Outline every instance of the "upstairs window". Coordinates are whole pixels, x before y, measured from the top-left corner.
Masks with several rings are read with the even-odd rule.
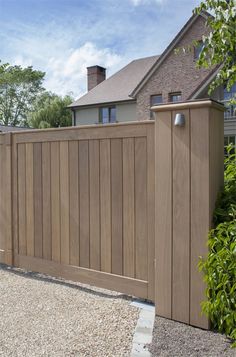
[[[194,48],[194,60],[198,60],[201,53],[204,45],[203,46],[203,41],[198,41]]]
[[[233,119],[235,120],[236,116],[236,104],[233,102],[230,101],[235,98],[236,98],[236,82],[231,88],[229,91],[227,90],[226,85],[224,88],[223,101],[222,101],[225,106],[226,109],[224,113],[224,117],[226,120]]]
[[[116,107],[114,106],[110,106],[112,107],[103,107],[99,109],[99,122],[103,124],[110,123],[115,123],[116,121]]]
[[[178,102],[182,100],[182,96],[181,92],[177,92],[175,93],[171,93],[169,94],[169,98],[170,102]]]
[[[162,95],[160,94],[156,95],[152,95],[150,98],[150,103],[151,107],[157,105],[164,103],[163,102]],[[154,115],[152,111],[150,111],[150,118],[153,119],[154,119]]]
[[[163,103],[162,96],[163,95],[159,94],[157,95],[152,95],[151,98],[151,106],[153,106],[158,105]]]

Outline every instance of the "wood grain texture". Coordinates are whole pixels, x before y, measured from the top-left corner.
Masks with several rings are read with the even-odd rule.
[[[52,250],[51,227],[51,160],[50,143],[44,142],[42,145],[42,178],[43,212],[43,258],[50,260],[52,256]]]
[[[103,125],[85,126],[66,128],[41,130],[27,131],[23,133],[20,132],[14,133],[17,143],[36,142],[52,142],[56,141],[87,140],[114,138],[137,137],[142,137],[146,135],[146,128],[150,125],[152,125],[152,123],[148,121],[144,122],[136,123],[123,123]]]
[[[148,263],[148,299],[154,302],[155,298],[155,136],[154,127],[149,126],[147,129],[147,226],[148,230],[147,233],[148,243],[147,241],[148,247],[148,257],[147,255]]]
[[[101,218],[101,270],[110,273],[111,271],[111,188],[110,175],[111,171],[110,162],[110,139],[100,140],[100,184]]]
[[[209,148],[209,111],[208,107],[203,109],[192,109],[191,112],[191,191],[191,273],[190,296],[190,324],[204,328],[208,328],[208,319],[201,312],[200,304],[205,298],[205,290],[206,286],[203,282],[203,275],[198,270],[199,256],[206,256],[207,252],[207,237],[210,226],[209,205],[209,187]]]
[[[0,263],[5,263],[5,230],[6,232],[4,221],[5,223],[5,211],[1,209],[0,212],[0,253],[1,251],[0,259]],[[4,160],[5,152],[5,147],[4,143],[1,143],[0,146],[0,202],[4,202],[4,178],[5,164]],[[1,134],[0,134],[1,137],[3,135]]]
[[[26,255],[27,250],[26,233],[26,172],[25,151],[25,144],[19,144],[18,147],[18,201],[19,226],[18,231],[19,229],[19,250],[20,254]]]
[[[123,271],[123,225],[122,214],[123,202],[122,198],[123,194],[122,179],[122,139],[112,139],[111,142],[111,196],[112,232],[112,273],[122,275]]]
[[[27,180],[26,201],[26,229],[27,251],[27,255],[32,256],[34,256],[34,181],[33,160],[33,144],[31,143],[27,143],[26,146],[26,174]]]
[[[135,138],[135,233],[135,252],[136,256],[135,261],[135,278],[143,280],[147,280],[148,276],[147,255],[148,251],[147,242],[147,140],[144,136],[143,138]]]
[[[4,176],[3,183],[4,192],[5,212],[5,226],[4,224],[5,232],[5,263],[9,265],[13,265],[13,230],[12,211],[12,207],[13,203],[12,198],[12,134],[8,132],[5,136],[5,164],[3,166],[4,171],[3,172]],[[5,183],[4,181],[5,178]]]
[[[89,172],[90,180],[89,178],[90,186],[90,268],[96,270],[101,270],[101,261],[100,238],[100,174],[99,141],[97,140],[89,140]]]
[[[68,151],[68,141],[60,142],[60,149],[59,147],[60,155],[60,220],[61,228],[60,226],[61,234],[61,238],[60,242],[61,248],[61,263],[65,264],[69,264],[70,257],[69,256],[69,245],[70,247],[69,240],[69,174]]]
[[[135,230],[134,191],[134,138],[128,138],[123,140],[123,255],[124,253],[123,259],[124,259],[123,263],[124,275],[130,277],[135,277]]]
[[[60,237],[61,233],[60,228],[60,172],[59,149],[59,142],[53,142],[49,145],[51,145],[51,218],[52,240],[52,261],[60,262],[61,257],[60,248]]]
[[[182,110],[181,112],[185,117],[185,127],[174,126],[174,122],[176,113],[175,110],[172,114],[173,140],[173,192],[173,258],[172,301],[172,319],[186,323],[189,323],[189,291],[190,269],[189,265],[190,257],[190,179],[190,126],[189,110]]]
[[[79,141],[79,179],[80,193],[79,191],[80,199],[80,207],[79,211],[80,215],[80,266],[82,267],[89,268],[90,264],[90,247],[89,216],[89,150],[88,141]]]
[[[156,312],[159,315],[170,319],[172,315],[172,136],[171,129],[172,125],[171,120],[171,112],[159,113],[156,119],[155,134],[155,186],[156,190],[155,197],[155,255],[156,263],[155,290]]]
[[[27,269],[33,271],[45,273],[57,277],[61,277],[68,280],[77,281],[88,284],[88,281],[92,285],[107,289],[109,289],[120,292],[124,292],[130,295],[139,296],[145,299],[147,298],[147,282],[145,281],[130,278],[112,274],[97,271],[89,269],[61,264],[55,262],[37,258],[17,255],[17,259],[19,267]]]
[[[34,187],[34,237],[35,239],[34,243],[35,257],[43,257],[43,223],[42,200],[42,143],[34,143],[33,148],[33,165],[34,175],[33,179]],[[19,221],[19,227],[21,225]]]
[[[78,141],[70,141],[69,144],[69,186],[70,196],[69,200],[70,204],[70,264],[75,265],[79,265],[79,164],[78,145]]]

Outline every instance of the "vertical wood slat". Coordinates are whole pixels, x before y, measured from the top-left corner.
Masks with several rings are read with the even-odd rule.
[[[100,193],[101,215],[101,270],[110,273],[111,271],[111,196],[110,169],[111,171],[110,164],[110,139],[104,139],[100,141]]]
[[[16,257],[19,253],[19,244],[18,223],[18,172],[18,145],[16,142],[15,136],[13,134],[12,137],[12,219],[13,227],[12,225],[13,243],[13,251],[14,257],[13,261],[16,266],[18,263]]]
[[[155,222],[155,227],[156,235],[155,240],[156,248],[155,246],[156,267],[155,290],[156,313],[159,315],[170,319],[172,315],[172,249],[172,140],[171,129],[172,125],[171,118],[171,111],[164,113],[158,113],[155,124],[155,183],[156,187],[155,198],[155,213],[156,217]]]
[[[147,145],[146,138],[145,137],[141,138],[135,138],[135,230],[136,234],[135,241],[135,252],[136,256],[135,261],[135,278],[143,280],[147,280],[148,276],[147,269],[147,251],[148,253],[147,244]]]
[[[31,143],[26,143],[26,176],[27,180],[26,201],[26,229],[27,251],[27,255],[32,256],[34,256],[34,186],[33,159],[33,144]]]
[[[18,201],[19,199],[18,204],[19,226],[19,253],[23,255],[26,255],[27,250],[26,245],[27,244],[26,239],[26,172],[25,151],[25,144],[19,144],[18,147]]]
[[[61,238],[60,242],[61,250],[61,263],[65,264],[69,264],[69,234],[69,175],[68,152],[68,141],[61,141],[59,146],[60,156],[60,222]]]
[[[4,193],[3,196],[5,204],[5,226],[4,224],[5,232],[5,263],[9,265],[13,265],[13,244],[12,213],[12,133],[5,133],[5,155],[4,172],[3,170],[5,181],[2,177],[3,181],[2,189],[4,189]]]
[[[79,211],[80,215],[80,266],[82,267],[89,268],[90,264],[90,252],[89,250],[90,246],[89,241],[90,237],[89,228],[89,150],[88,141],[79,141],[79,179],[80,193],[79,191],[80,199],[80,207]]]
[[[134,204],[134,138],[123,139],[123,230],[124,234],[123,239],[123,257],[124,261],[123,263],[124,275],[130,277],[134,278],[135,274],[135,227]]]
[[[4,225],[5,219],[5,212],[2,208],[0,211],[0,263],[5,263],[5,223]],[[4,202],[4,174],[3,174],[5,170],[4,169],[5,164],[4,161],[5,147],[3,143],[1,143],[0,146],[0,202]],[[2,138],[3,135],[4,134],[0,134]]]
[[[60,188],[60,172],[59,149],[59,142],[53,142],[49,145],[51,145],[51,212],[52,246],[52,260],[57,261],[55,262],[60,262],[60,254],[61,256],[60,249],[61,251],[60,244]]]
[[[43,258],[48,259],[46,260],[51,260],[52,254],[51,228],[51,163],[50,156],[51,158],[50,149],[50,143],[44,142],[42,145],[42,180],[43,212]]]
[[[191,191],[191,269],[190,302],[190,324],[204,328],[208,328],[208,320],[205,315],[202,314],[200,304],[205,299],[205,290],[206,286],[203,282],[203,276],[199,273],[198,268],[199,256],[203,256],[207,254],[207,235],[210,227],[209,206],[209,134],[209,120],[208,116],[209,110],[207,107],[202,109],[192,109],[191,112]]]
[[[189,270],[190,248],[190,149],[190,125],[189,110],[182,110],[181,112],[185,117],[185,127],[174,126],[175,115],[176,111],[172,112],[173,140],[173,175],[172,179],[173,185],[173,266],[173,278],[172,282],[173,286],[172,299],[172,318],[175,320],[189,323],[189,284],[190,274]]]
[[[99,153],[99,140],[89,140],[89,166],[90,198],[90,268],[96,270],[101,270],[101,263],[100,258],[101,254],[100,247],[100,178],[99,180],[100,175],[99,162],[100,162]]]
[[[147,255],[148,263],[148,299],[154,302],[155,298],[155,267],[154,263],[155,255],[155,163],[155,136],[154,138],[155,133],[152,127],[148,127],[147,132],[147,228],[148,232],[147,233],[148,257]]]
[[[70,141],[69,144],[69,187],[70,195],[69,199],[70,205],[70,228],[69,226],[70,232],[70,264],[79,266],[79,168],[78,145],[78,141]]]
[[[111,208],[112,220],[111,218],[112,226],[112,273],[122,275],[123,269],[123,233],[122,210],[122,192],[122,143],[122,139],[112,139],[111,142]]]
[[[34,178],[33,177],[34,184],[34,231],[35,243],[34,241],[35,255],[37,257],[43,257],[43,224],[42,201],[42,143],[33,143],[33,156]],[[20,222],[19,225],[20,227]]]

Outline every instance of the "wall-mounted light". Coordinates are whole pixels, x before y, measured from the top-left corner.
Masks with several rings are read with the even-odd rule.
[[[176,113],[175,118],[174,125],[177,126],[184,126],[185,124],[185,118],[184,114],[180,113]]]

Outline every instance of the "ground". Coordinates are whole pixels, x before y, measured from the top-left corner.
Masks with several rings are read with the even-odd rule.
[[[230,341],[225,336],[211,331],[207,331],[196,328],[180,323],[159,317],[156,317],[153,334],[153,339],[152,343],[149,347],[149,349],[152,353],[153,357],[236,357],[236,349],[230,349]]]
[[[1,266],[0,273],[0,356],[9,357],[37,357],[41,356],[60,357],[80,357],[84,356],[95,357],[103,357],[107,356],[116,357],[130,356],[133,336],[139,313],[139,308],[130,305],[131,298],[118,293],[83,285],[51,278],[39,274],[29,273],[24,273],[19,270],[8,268]]]

